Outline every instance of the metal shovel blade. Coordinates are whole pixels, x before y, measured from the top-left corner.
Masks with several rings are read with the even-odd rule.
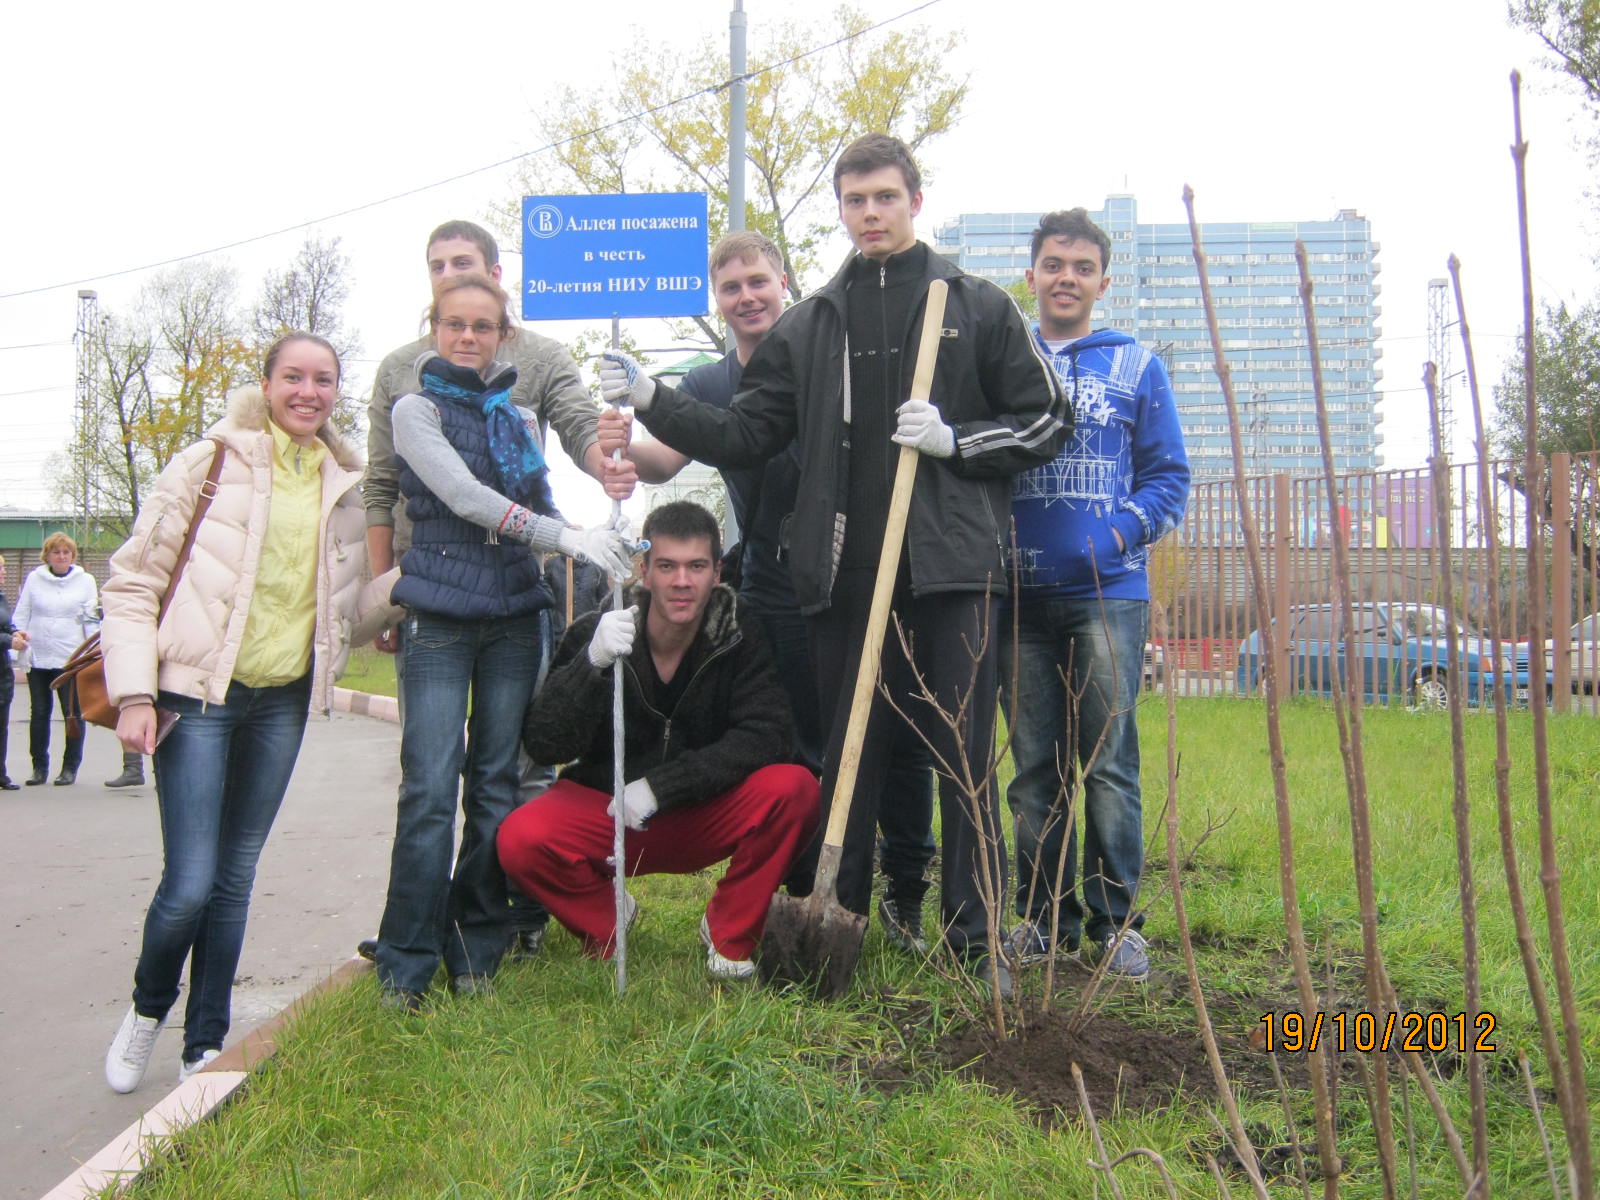
[[[830,891],[825,895],[818,891],[805,898],[778,894],[772,898],[757,963],[760,980],[766,985],[779,990],[800,987],[817,999],[833,999],[847,992],[865,936],[867,917],[842,907]]]

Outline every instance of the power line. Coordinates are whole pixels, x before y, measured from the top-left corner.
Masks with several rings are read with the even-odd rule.
[[[332,221],[445,186],[628,124],[688,102],[701,96],[715,94],[731,86],[734,80],[728,79],[563,139],[442,179],[319,217],[203,250],[189,253],[142,265],[68,281],[0,294],[0,300],[17,298],[143,272],[234,249]],[[898,22],[937,4],[942,0],[924,0],[924,2],[854,33],[745,74],[742,79],[750,80],[824,52]]]

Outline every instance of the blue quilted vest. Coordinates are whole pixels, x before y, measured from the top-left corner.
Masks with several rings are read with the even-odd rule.
[[[499,540],[495,532],[465,521],[446,507],[401,457],[399,483],[413,527],[413,543],[401,559],[402,576],[394,588],[393,600],[408,607],[464,620],[522,616],[553,606],[553,597],[542,576],[538,559],[527,545],[513,540]],[[465,405],[433,397],[425,390],[420,394],[435,401],[445,436],[475,478],[499,487],[482,414]]]

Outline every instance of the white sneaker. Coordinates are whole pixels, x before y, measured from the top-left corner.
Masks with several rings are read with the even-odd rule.
[[[754,976],[756,969],[752,960],[732,960],[718,952],[712,940],[707,917],[703,915],[700,925],[700,937],[707,950],[706,970],[712,978],[721,981],[742,981]]]
[[[623,892],[624,908],[623,918],[620,923],[625,934],[631,933],[640,915],[640,905],[636,897],[631,892]]]
[[[165,1024],[165,1018],[159,1019],[138,1016],[136,1008],[130,1006],[107,1052],[105,1060],[105,1079],[113,1091],[124,1094],[132,1092],[140,1083],[147,1069],[157,1036]]]
[[[217,1049],[209,1049],[204,1051],[199,1059],[193,1062],[181,1061],[178,1076],[178,1081],[181,1085],[194,1075],[202,1070],[220,1055],[221,1051]]]

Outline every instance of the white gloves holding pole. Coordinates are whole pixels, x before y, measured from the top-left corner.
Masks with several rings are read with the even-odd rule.
[[[608,611],[600,617],[588,648],[589,661],[599,670],[605,670],[618,659],[630,654],[636,636],[638,608],[635,604],[624,609]]]
[[[595,564],[614,580],[625,580],[632,572],[631,556],[633,549],[620,529],[608,525],[582,529],[566,528],[559,533],[557,540],[561,551],[576,559]]]
[[[894,443],[914,449],[927,456],[940,459],[950,458],[955,452],[955,437],[953,429],[944,422],[938,409],[927,400],[912,398],[903,403],[896,411],[898,421],[897,428],[891,439]]]
[[[638,362],[624,352],[613,349],[602,353],[598,374],[602,398],[609,404],[627,403],[639,411],[647,411],[654,399],[655,382]]]
[[[650,817],[658,811],[658,804],[648,781],[644,777],[627,783],[623,790],[622,801],[624,822],[628,828],[637,832],[644,830]],[[615,799],[608,806],[608,815],[615,816],[616,804]]]

